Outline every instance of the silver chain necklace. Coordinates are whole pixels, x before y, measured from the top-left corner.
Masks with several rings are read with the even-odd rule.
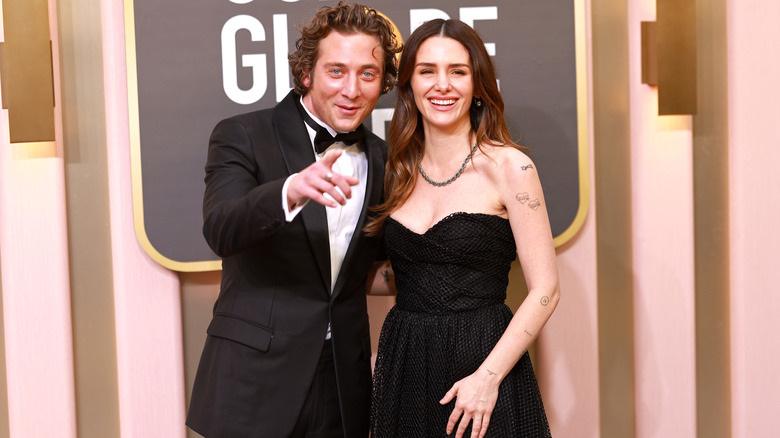
[[[439,187],[448,185],[457,179],[462,173],[465,169],[468,163],[477,149],[478,143],[475,144],[464,161],[462,165],[455,175],[449,179],[443,182],[438,182],[434,181],[427,176],[423,170],[420,163],[418,163],[418,170],[421,175],[424,179],[426,181],[432,185]]]

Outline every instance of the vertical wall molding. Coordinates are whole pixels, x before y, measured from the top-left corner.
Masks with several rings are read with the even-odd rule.
[[[597,241],[596,245],[597,263],[599,356],[601,437],[606,438],[620,438],[634,436],[635,426],[633,310],[630,145],[630,120],[627,0],[593,0],[592,5],[595,192],[595,207],[598,219],[596,225]]]
[[[68,225],[74,344],[76,404],[78,434],[79,438],[99,438],[120,435],[117,384],[117,351],[115,333],[109,203],[104,106],[101,20],[99,0],[61,0],[58,13],[62,91],[63,127]]]
[[[76,389],[76,411],[79,438],[95,438],[119,435],[119,406],[116,381],[117,377],[116,347],[112,277],[110,226],[103,93],[100,14],[100,5],[98,0],[62,0],[60,4],[59,16],[61,49],[63,123],[68,214],[68,232],[70,241],[71,279]]]
[[[728,108],[726,0],[699,0],[698,5],[698,114],[693,117],[694,234],[695,262],[697,437],[702,438],[731,438],[731,407],[730,324],[729,211]]]

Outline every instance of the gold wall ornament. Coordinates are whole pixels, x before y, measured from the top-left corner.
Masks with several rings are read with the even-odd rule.
[[[2,86],[2,108],[8,109],[10,142],[17,143],[55,141],[54,116],[54,96],[52,50],[49,32],[48,7],[47,0],[3,0],[4,42],[0,42],[0,82]]]
[[[642,83],[658,87],[658,115],[692,115],[697,113],[697,23],[696,0],[657,0],[656,4],[657,22],[642,22]]]
[[[657,23],[653,21],[641,21],[642,65],[642,83],[654,86],[658,86],[658,61],[657,38]]]

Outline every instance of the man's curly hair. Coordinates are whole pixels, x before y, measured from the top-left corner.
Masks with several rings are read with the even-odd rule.
[[[389,92],[395,85],[397,73],[397,61],[395,55],[401,51],[401,46],[393,32],[393,25],[374,9],[362,4],[354,3],[348,3],[341,1],[337,6],[320,8],[313,19],[305,27],[299,27],[302,36],[295,42],[296,49],[288,58],[294,82],[294,91],[301,96],[308,94],[308,88],[303,85],[303,78],[312,72],[319,55],[318,46],[320,41],[329,35],[332,30],[344,34],[364,33],[378,38],[383,51],[384,61],[382,84],[382,94]]]

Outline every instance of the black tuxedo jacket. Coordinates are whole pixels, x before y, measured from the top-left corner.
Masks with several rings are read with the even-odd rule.
[[[368,163],[365,203],[332,294],[328,231],[325,207],[311,200],[291,223],[285,222],[281,193],[285,178],[315,162],[310,139],[294,101],[299,97],[292,92],[274,108],[240,115],[219,122],[211,135],[206,168],[203,233],[210,246],[223,260],[222,282],[192,392],[187,425],[208,438],[287,437],[294,426],[310,386],[330,322],[345,438],[366,438],[368,431],[371,384],[370,364],[371,350],[365,291],[366,275],[378,252],[381,240],[361,233],[369,214],[365,207],[378,204],[382,196],[386,143],[369,132],[364,142]]]

